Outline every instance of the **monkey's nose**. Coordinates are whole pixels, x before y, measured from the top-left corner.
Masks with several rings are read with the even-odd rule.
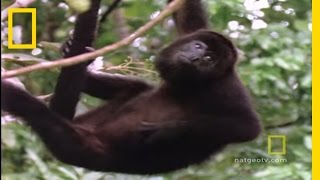
[[[201,59],[198,57],[192,57],[194,58],[190,58],[191,63],[192,62],[195,62]]]

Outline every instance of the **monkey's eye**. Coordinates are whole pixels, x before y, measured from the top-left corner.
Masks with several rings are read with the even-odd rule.
[[[199,43],[196,43],[195,46],[196,49],[201,49],[202,47],[203,46]]]
[[[204,55],[203,60],[207,61],[211,61],[212,60],[211,56],[205,56]]]

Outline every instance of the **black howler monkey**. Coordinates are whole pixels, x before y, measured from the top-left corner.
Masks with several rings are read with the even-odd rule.
[[[63,68],[55,90],[54,96],[48,107],[28,93],[6,80],[2,80],[2,109],[23,118],[41,138],[53,155],[63,162],[93,170],[137,174],[152,174],[170,171],[186,167],[190,165],[202,162],[228,144],[249,141],[257,137],[260,131],[260,125],[258,117],[250,102],[249,95],[239,79],[235,69],[237,53],[233,44],[226,38],[220,34],[209,30],[207,17],[200,0],[186,0],[184,5],[174,16],[180,37],[165,48],[156,56],[155,65],[164,81],[158,86],[154,86],[136,78],[125,76],[91,72],[86,70],[87,63]],[[99,5],[99,0],[93,0],[91,9],[77,18],[73,39],[68,42],[64,51],[66,57],[86,52],[86,47],[91,46],[94,35]],[[85,114],[74,118],[74,108],[79,99],[81,91],[96,97],[108,100],[107,104],[92,110]]]

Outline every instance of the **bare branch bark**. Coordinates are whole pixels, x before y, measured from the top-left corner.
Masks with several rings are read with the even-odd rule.
[[[159,15],[141,27],[129,36],[113,44],[104,47],[95,51],[68,58],[58,60],[51,62],[45,62],[21,68],[14,70],[10,70],[2,73],[2,78],[7,78],[16,76],[32,72],[37,70],[41,70],[48,69],[56,67],[62,67],[69,66],[90,60],[109,52],[113,51],[124,46],[131,44],[135,39],[139,37],[145,33],[154,26],[161,22],[163,20],[181,7],[185,0],[176,0],[167,5],[167,6]]]

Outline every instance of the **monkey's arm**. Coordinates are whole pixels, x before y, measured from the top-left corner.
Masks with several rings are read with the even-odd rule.
[[[194,32],[200,29],[209,29],[207,13],[202,5],[202,0],[186,0],[184,4],[180,10],[173,14],[173,16],[177,29],[178,33],[180,36]],[[171,3],[172,0],[167,1]]]
[[[61,72],[59,76],[57,84],[55,88],[54,93],[49,105],[50,109],[63,117],[67,119],[73,119],[75,112],[75,107],[79,100],[81,91],[82,91],[86,78],[86,68],[89,62],[85,62],[72,66],[62,68]],[[86,47],[91,47],[95,36],[98,17],[98,12],[100,5],[100,0],[92,0],[90,9],[88,11],[78,15],[75,25],[74,32],[72,36],[71,40],[67,41],[68,46],[64,51],[64,58],[75,56],[87,52]]]
[[[120,97],[125,99],[130,98],[140,93],[151,89],[153,86],[137,78],[121,75],[116,75],[107,73],[103,73],[92,71],[88,71],[87,74],[87,78],[85,86],[83,90],[86,93],[93,96],[103,99],[111,99],[116,97]]]

